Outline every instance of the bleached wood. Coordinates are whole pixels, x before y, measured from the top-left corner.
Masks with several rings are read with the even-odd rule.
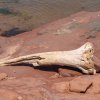
[[[0,62],[0,66],[3,66],[14,65],[22,63],[33,64],[33,66],[37,66],[50,65],[57,65],[66,66],[67,69],[67,66],[71,66],[77,68],[79,68],[83,73],[88,74],[95,74],[96,72],[95,68],[94,67],[93,54],[94,52],[92,43],[89,43],[89,42],[85,44],[79,48],[74,50],[68,51],[61,51],[49,52],[39,53],[23,56],[22,56],[12,59],[4,61],[2,61]]]

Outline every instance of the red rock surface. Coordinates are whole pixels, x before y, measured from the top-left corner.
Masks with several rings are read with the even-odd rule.
[[[14,66],[0,67],[0,80],[0,100],[100,100],[100,77],[99,72],[95,75],[83,75],[79,72],[73,70],[62,68],[62,71],[57,71],[59,67],[52,66],[49,68],[46,67],[34,69],[34,67],[22,65],[24,66],[18,65],[20,66]],[[100,12],[81,12],[66,18],[57,21],[43,26],[30,32],[26,32],[12,37],[0,37],[0,58],[1,60],[8,59],[24,55],[40,52],[50,51],[63,50],[70,50],[78,48],[80,46],[86,42],[91,42],[94,44],[95,52],[95,56],[97,56],[100,60],[100,45],[99,47],[100,41]],[[100,69],[98,65],[98,71]],[[68,73],[69,74],[64,74],[64,73]],[[98,63],[100,62],[98,59]]]

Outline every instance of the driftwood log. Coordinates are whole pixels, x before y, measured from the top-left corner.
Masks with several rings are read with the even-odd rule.
[[[96,72],[94,65],[93,56],[93,54],[94,52],[92,43],[89,43],[89,42],[85,44],[79,48],[74,50],[68,51],[61,51],[49,52],[39,53],[23,56],[22,56],[4,61],[0,61],[0,66],[6,66],[19,64],[24,63],[29,64],[33,64],[33,66],[37,66],[50,65],[57,65],[66,66],[66,69],[68,65],[69,66],[74,67],[80,69],[83,73],[88,74],[95,74]]]

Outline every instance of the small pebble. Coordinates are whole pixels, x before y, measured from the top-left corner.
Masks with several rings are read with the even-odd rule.
[[[24,99],[20,96],[19,95],[18,100],[22,100]]]
[[[6,79],[8,75],[5,73],[0,73],[0,80]]]

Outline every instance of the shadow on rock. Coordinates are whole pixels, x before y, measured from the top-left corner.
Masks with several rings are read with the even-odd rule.
[[[2,33],[1,32],[1,36],[6,36],[7,37],[14,36],[27,31],[28,30],[22,30],[18,28],[13,28],[9,30]]]

